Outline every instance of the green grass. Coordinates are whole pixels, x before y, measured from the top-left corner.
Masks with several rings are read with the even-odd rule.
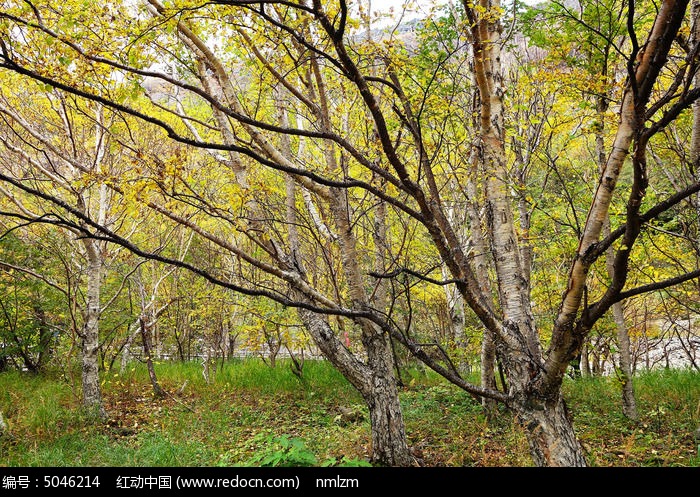
[[[575,425],[582,441],[589,452],[589,464],[600,466],[698,466],[700,462],[697,444],[694,439],[694,431],[700,424],[700,374],[687,370],[659,370],[640,374],[634,378],[635,393],[640,419],[636,422],[630,421],[623,416],[620,406],[621,398],[619,382],[615,377],[591,377],[568,381],[563,387],[574,417]]]
[[[196,466],[243,466],[366,465],[371,440],[369,422],[361,397],[336,370],[323,361],[306,361],[303,380],[293,374],[287,362],[281,360],[274,370],[259,360],[237,360],[213,369],[207,383],[199,363],[164,362],[156,365],[160,383],[171,395],[163,399],[154,399],[145,366],[137,364],[123,374],[104,373],[103,393],[109,417],[108,423],[94,423],[80,413],[79,387],[65,378],[35,376],[14,372],[0,374],[0,409],[10,428],[0,439],[0,466]],[[675,370],[641,374],[634,378],[640,417],[635,423],[621,415],[619,387],[614,377],[598,377],[567,380],[563,387],[577,430],[592,466],[699,466],[700,460],[693,433],[700,424],[700,374]],[[527,466],[531,464],[522,432],[502,408],[497,419],[488,422],[477,400],[432,374],[404,372],[401,399],[410,445],[428,466]],[[361,410],[365,418],[351,423],[338,423],[338,408],[342,406]]]

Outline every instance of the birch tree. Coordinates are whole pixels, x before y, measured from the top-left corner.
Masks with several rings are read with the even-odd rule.
[[[52,96],[43,102],[47,119],[52,112],[55,119],[53,124],[58,130],[57,134],[50,132],[52,125],[49,121],[40,126],[38,122],[29,122],[11,106],[11,100],[3,98],[0,107],[5,123],[2,132],[2,141],[5,150],[20,166],[6,166],[6,171],[27,182],[40,183],[47,180],[55,187],[54,194],[66,198],[81,212],[96,219],[102,225],[109,225],[111,221],[108,217],[109,194],[105,184],[91,178],[99,177],[103,170],[107,140],[103,131],[103,113],[98,105],[92,117],[93,127],[87,133],[93,143],[79,142],[79,135],[87,131],[76,124],[76,118],[67,102],[60,97]],[[106,242],[78,236],[78,242],[86,264],[82,269],[85,275],[85,299],[81,328],[77,330],[81,346],[81,364],[83,403],[85,407],[99,417],[105,417],[100,388],[99,365],[99,323],[102,310],[101,291],[104,274],[104,265],[109,253]],[[10,192],[4,191],[15,203],[19,217],[29,222],[42,216],[41,205],[29,206]],[[29,151],[21,145],[23,141],[31,144],[40,152]],[[56,143],[63,139],[66,149]],[[68,230],[74,237],[78,232]]]

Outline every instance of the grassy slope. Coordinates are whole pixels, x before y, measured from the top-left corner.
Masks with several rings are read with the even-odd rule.
[[[272,370],[259,361],[233,362],[218,370],[209,385],[204,381],[199,364],[159,364],[160,382],[171,395],[161,401],[153,398],[145,371],[140,365],[123,375],[106,374],[103,384],[105,400],[110,417],[108,425],[89,423],[79,413],[79,390],[76,383],[65,378],[50,379],[13,373],[0,374],[0,409],[9,426],[9,433],[0,438],[0,466],[175,466],[350,465],[364,463],[369,453],[370,435],[366,411],[358,394],[327,364],[306,361],[302,383],[283,362]],[[686,371],[662,371],[635,378],[641,418],[637,424],[626,420],[621,414],[615,378],[592,378],[566,382],[565,389],[577,430],[589,456],[589,465],[610,467],[699,466],[700,460],[693,433],[700,423],[700,374]],[[402,399],[410,444],[424,466],[530,466],[526,441],[507,413],[490,423],[484,418],[479,405],[471,397],[432,377],[405,375]],[[340,407],[353,409],[364,414],[362,419],[345,422],[340,416]]]

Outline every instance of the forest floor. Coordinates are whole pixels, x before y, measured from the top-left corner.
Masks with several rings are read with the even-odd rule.
[[[9,431],[0,438],[0,466],[342,466],[367,465],[371,447],[369,422],[360,397],[338,375],[322,366],[311,364],[305,368],[304,380],[297,379],[285,365],[265,371],[263,366],[253,373],[227,366],[209,383],[203,381],[195,366],[183,372],[183,366],[160,366],[160,382],[168,393],[162,400],[154,397],[148,379],[142,372],[113,376],[103,382],[105,406],[109,415],[108,423],[87,423],[80,415],[74,386],[67,380],[30,377],[4,373],[0,377],[0,409],[8,423]],[[670,370],[644,374],[635,379],[640,419],[632,422],[621,415],[615,378],[601,377],[570,380],[565,385],[565,394],[590,465],[604,467],[700,466],[700,452],[693,435],[700,424],[700,373]],[[531,465],[524,436],[509,414],[501,409],[489,420],[478,402],[466,393],[435,378],[406,375],[401,397],[408,438],[418,465],[432,467],[494,467]]]

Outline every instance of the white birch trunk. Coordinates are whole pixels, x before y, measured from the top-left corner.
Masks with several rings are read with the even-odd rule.
[[[495,337],[497,351],[507,376],[509,393],[513,400],[510,406],[525,429],[533,461],[540,466],[586,466],[583,450],[577,439],[560,393],[544,395],[532,390],[531,380],[538,375],[542,366],[541,348],[530,307],[529,287],[521,256],[512,210],[512,200],[508,191],[503,118],[503,93],[500,60],[500,23],[495,13],[501,8],[498,1],[481,0],[482,15],[468,1],[463,3],[471,24],[471,32],[474,45],[474,70],[480,94],[480,127],[479,160],[486,175],[486,209],[491,248],[498,285],[499,300],[503,323],[499,335]]]
[[[99,322],[102,310],[100,297],[101,293],[105,243],[87,238],[82,240],[87,260],[87,285],[83,328],[81,334],[81,348],[83,405],[90,413],[102,418],[106,417],[101,394],[99,368]],[[102,109],[98,107],[96,114],[95,142],[96,154],[93,166],[95,171],[100,172],[105,151],[104,134],[102,127]],[[98,186],[97,222],[102,226],[106,226],[107,204],[107,186],[100,182]],[[90,208],[83,197],[79,197],[78,201],[87,215]]]
[[[90,414],[102,418],[107,417],[103,406],[100,385],[98,353],[99,345],[100,293],[103,262],[99,254],[96,242],[87,239],[83,241],[88,260],[87,273],[87,285],[83,327],[81,333],[81,353],[83,405]]]

